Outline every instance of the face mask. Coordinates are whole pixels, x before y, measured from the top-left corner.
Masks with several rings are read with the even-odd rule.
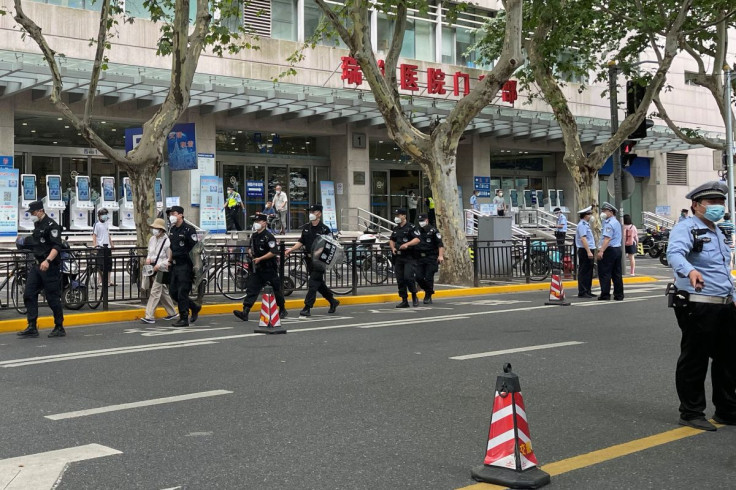
[[[262,224],[258,222],[257,222],[253,224],[252,229],[255,231],[260,231],[262,228]]]
[[[152,229],[152,232],[153,236],[157,237],[161,234],[161,230],[157,229]]]
[[[317,220],[317,216],[315,214],[311,213],[310,213],[308,217],[309,221],[313,221]]]
[[[419,222],[420,227],[425,227],[429,225],[429,222],[427,221],[421,221],[423,222]]]
[[[601,220],[605,220],[609,217],[608,216],[605,212],[601,212],[600,215]]]
[[[712,222],[716,222],[720,220],[724,216],[725,212],[725,205],[715,204],[713,205],[707,205],[704,215],[705,218]]]
[[[503,193],[499,193],[498,195],[499,197],[503,197],[504,194]]]
[[[172,224],[176,224],[177,222],[177,217],[175,216],[169,216],[169,222]]]
[[[395,216],[394,221],[396,224],[400,224],[401,223],[401,219],[400,217],[396,217]]]
[[[39,217],[35,215],[30,215],[32,216],[30,218],[31,222],[35,223],[39,221]]]
[[[101,221],[104,222],[108,221],[109,217],[108,215],[102,215],[100,218]]]
[[[280,194],[282,192],[280,190],[276,190],[276,194]]]

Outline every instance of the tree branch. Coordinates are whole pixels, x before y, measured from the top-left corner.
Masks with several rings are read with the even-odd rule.
[[[83,117],[83,121],[85,125],[89,124],[101,70],[108,37],[111,7],[111,0],[103,0],[100,14],[100,18],[96,50],[92,70],[86,103]]]
[[[385,69],[388,85],[391,90],[392,95],[395,101],[399,104],[400,96],[398,90],[396,71],[405,33],[407,22],[407,5],[402,2],[397,5],[396,21],[390,47],[385,62]]]
[[[653,97],[653,101],[658,111],[658,115],[678,137],[685,142],[694,145],[699,145],[718,150],[725,150],[726,145],[714,141],[704,137],[694,136],[690,136],[686,134],[677,126],[675,124],[668,115],[665,108],[660,99],[659,94],[657,94]]]

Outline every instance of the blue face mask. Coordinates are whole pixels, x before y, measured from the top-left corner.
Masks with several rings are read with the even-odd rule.
[[[722,219],[725,213],[725,205],[714,204],[712,205],[707,205],[704,215],[705,218],[712,222],[716,222]]]

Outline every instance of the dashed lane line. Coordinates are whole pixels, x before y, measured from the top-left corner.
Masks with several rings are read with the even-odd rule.
[[[516,348],[494,351],[472,354],[449,357],[453,360],[467,360],[501,355],[515,353],[546,349],[584,344],[586,342],[574,341],[567,341],[569,342],[564,342],[549,344],[538,345]]]

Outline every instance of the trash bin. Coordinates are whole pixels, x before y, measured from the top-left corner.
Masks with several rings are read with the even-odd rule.
[[[501,277],[510,278],[512,274],[513,245],[512,236],[512,216],[478,216],[478,249],[475,260],[479,260],[479,270],[481,277]]]

